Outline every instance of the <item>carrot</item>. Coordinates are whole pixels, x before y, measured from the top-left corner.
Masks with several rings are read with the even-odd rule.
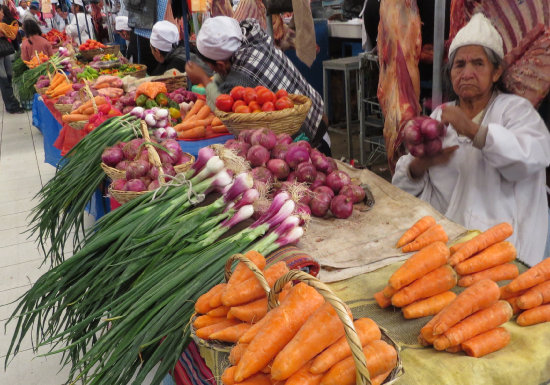
[[[393,369],[392,367],[392,369],[385,372],[381,374],[370,379],[371,383],[371,385],[381,385],[384,381],[391,373]]]
[[[229,311],[230,307],[224,306],[223,305],[211,310],[206,314],[213,317],[218,317],[227,316],[227,314]]]
[[[268,305],[267,297],[265,297],[254,301],[247,304],[231,307],[231,314],[238,319],[244,322],[255,323],[264,317],[267,313],[267,303]]]
[[[223,122],[217,117],[215,115],[211,122],[211,125],[214,126],[219,126],[224,125]]]
[[[236,266],[229,279],[227,283],[228,287],[233,286],[255,276],[253,272],[242,262],[239,262]],[[244,256],[250,260],[253,263],[261,270],[265,269],[266,261],[264,256],[256,251],[252,250],[245,253]],[[223,302],[223,295],[222,297],[222,304]]]
[[[513,297],[515,297],[521,295],[527,291],[527,288],[526,290],[522,290],[518,292],[511,291],[508,284],[504,286],[500,287],[500,299],[507,299]]]
[[[453,301],[456,296],[456,294],[450,291],[447,291],[431,297],[418,301],[406,306],[402,309],[404,317],[407,319],[421,318],[427,316],[436,314],[440,311],[451,302]]]
[[[514,316],[522,311],[522,309],[520,309],[517,303],[518,300],[520,296],[514,296],[516,297],[512,297],[505,299],[511,306],[513,311]]]
[[[501,349],[505,347],[510,341],[510,334],[504,327],[498,327],[475,337],[462,343],[461,346],[467,355],[474,357],[480,357]]]
[[[273,359],[271,362],[270,360],[270,364],[269,362],[265,367],[261,369],[261,373],[270,374],[271,372],[271,368],[273,363]]]
[[[407,230],[404,233],[398,241],[396,245],[397,248],[400,248],[405,245],[411,242],[418,237],[418,236],[436,223],[435,219],[431,216],[425,216],[420,219],[412,226]]]
[[[183,139],[199,139],[204,137],[206,133],[206,131],[205,126],[200,125],[187,130],[178,132],[178,138]]]
[[[449,290],[455,286],[457,281],[457,277],[452,267],[448,265],[444,265],[418,279],[409,285],[399,290],[391,299],[393,305],[397,307],[403,307],[412,303],[418,300],[431,297]]]
[[[312,314],[321,306],[324,301],[323,297],[313,288],[303,283],[299,283],[291,289],[288,295],[282,303],[268,314],[274,314],[269,319],[269,323],[256,334],[237,366],[237,370],[234,378],[237,382],[242,381],[265,367],[292,338],[308,318]]]
[[[398,291],[392,287],[392,286],[388,284],[382,291],[383,294],[386,298],[390,298]]]
[[[93,107],[90,107],[86,108],[86,109],[82,111],[82,114],[86,115],[90,115],[94,114],[95,111]]]
[[[545,281],[550,280],[550,258],[547,258],[542,261],[536,265],[532,267],[520,275],[518,277],[508,284],[510,290],[516,292],[522,290],[527,289]]]
[[[60,84],[63,82],[64,78],[64,77],[62,74],[58,73],[56,73],[52,79],[50,83],[50,85],[47,89],[47,91],[50,91],[54,89]]]
[[[508,223],[504,222],[492,227],[468,241],[457,251],[453,254],[449,260],[450,264],[454,266],[473,255],[483,250],[492,245],[503,241],[513,234],[513,227]]]
[[[443,227],[439,224],[435,224],[427,230],[421,234],[413,241],[403,246],[402,251],[407,252],[417,251],[437,241],[445,243],[448,241],[448,237]]]
[[[550,304],[545,304],[525,311],[520,314],[517,319],[517,323],[521,326],[528,326],[536,324],[550,321]]]
[[[363,349],[365,356],[370,377],[375,377],[388,371],[394,368],[397,362],[397,353],[392,346],[381,340],[376,340],[366,345]],[[353,357],[350,356],[333,366],[322,379],[321,385],[351,385],[355,384],[356,378],[356,371]]]
[[[234,306],[248,303],[257,299],[261,298],[266,295],[264,290],[256,277],[255,276],[237,285],[227,287],[222,297],[222,303],[227,306]],[[264,276],[270,287],[275,283],[275,281],[283,275],[288,272],[288,268],[285,262],[281,261],[273,265],[264,271]]]
[[[219,290],[219,287],[224,287],[227,285],[224,283],[220,283],[220,284],[213,286],[209,291],[202,295],[198,298],[195,304],[195,311],[198,313],[205,314],[211,310],[213,310],[212,309],[209,304],[211,298],[216,294],[217,290]]]
[[[177,131],[183,131],[191,129],[197,126],[207,126],[208,124],[206,120],[202,119],[203,120],[195,119],[189,120],[178,124],[173,128]]]
[[[522,309],[528,309],[533,308],[542,304],[550,302],[550,281],[546,281],[529,289],[529,290],[518,298],[517,303],[518,307]]]
[[[319,385],[324,374],[324,373],[317,374],[311,373],[311,369],[312,361],[310,360],[297,371],[293,374],[286,380],[285,385]]]
[[[220,306],[222,306],[221,297],[223,293],[223,292],[227,286],[227,284],[223,283],[222,284],[216,285],[215,288],[216,288],[209,301],[209,305],[211,309],[214,309]]]
[[[380,308],[384,308],[388,307],[392,304],[391,302],[391,298],[386,297],[383,293],[383,290],[374,294],[374,298],[380,307]]]
[[[475,273],[500,265],[513,261],[516,257],[516,249],[512,243],[504,241],[505,242],[500,242],[488,247],[484,250],[470,258],[456,265],[455,270],[462,276]]]
[[[426,346],[433,344],[433,340],[434,341],[436,337],[433,333],[433,326],[434,326],[436,322],[438,322],[441,312],[440,312],[429,321],[425,326],[421,328],[420,333],[418,337],[418,341],[421,345]]]
[[[237,365],[248,346],[248,344],[238,343],[231,349],[229,357],[229,362],[233,365]]]
[[[228,327],[219,331],[210,334],[209,339],[235,343],[250,327],[252,325],[245,323],[241,323],[236,325]]]
[[[224,133],[229,131],[225,125],[219,125],[217,126],[211,126],[211,130],[216,133]]]
[[[462,287],[467,287],[478,281],[482,279],[488,279],[492,280],[496,282],[504,280],[508,280],[513,279],[519,275],[519,271],[517,266],[511,263],[506,263],[472,274],[466,275],[460,278],[458,285]]]
[[[188,111],[184,120],[185,121],[191,117],[191,116],[196,115],[199,110],[204,106],[206,105],[206,102],[205,101],[201,99],[197,99],[189,111]]]
[[[71,114],[76,113],[82,113],[86,108],[93,107],[93,103],[91,99],[84,103],[79,107],[73,111],[72,110]],[[97,95],[99,96],[94,97],[94,100],[97,106],[107,103],[106,99],[104,97]]]
[[[197,119],[200,120],[206,119],[211,113],[211,111],[209,107],[206,104],[200,108],[197,112],[196,115],[197,115]]]
[[[451,255],[455,253],[459,249],[463,246],[466,241],[462,242],[457,243],[450,247],[450,253]]]
[[[231,366],[231,367],[226,368],[222,374],[221,381],[222,379],[223,384],[228,385],[232,385],[234,384],[234,380],[233,379],[236,368],[235,366]]]
[[[86,120],[86,121],[89,120],[90,116],[88,115],[72,113],[71,114],[67,114],[62,116],[62,122],[64,123],[68,123]]]
[[[224,385],[272,385],[271,381],[267,375],[260,373],[256,375],[245,381],[237,383],[233,379],[236,368],[235,366],[231,366],[226,369],[223,373],[221,378]]]
[[[463,350],[461,346],[462,345],[457,345],[445,349],[445,351],[451,353],[455,353],[459,352]]]
[[[284,380],[288,378],[297,371],[311,359],[326,348],[331,345],[344,335],[344,328],[342,322],[339,317],[334,308],[330,303],[326,302],[317,309],[307,320],[288,344],[276,356],[271,369],[271,375],[274,380]],[[350,317],[352,317],[350,311],[348,310]]]
[[[314,361],[311,365],[310,372],[316,374],[321,374],[327,371],[335,364],[351,355],[351,349],[346,337],[343,336],[312,360]],[[381,339],[381,333],[379,328],[375,322],[368,318],[361,318],[354,322],[354,325],[362,346],[364,346],[373,341]]]
[[[208,326],[218,323],[225,320],[227,318],[223,317],[214,317],[207,315],[203,315],[198,317],[194,320],[193,325],[195,329],[199,329]]]
[[[224,329],[231,326],[234,326],[241,323],[239,320],[225,320],[218,323],[201,328],[196,330],[196,333],[197,337],[204,339],[208,339],[211,334]]]
[[[389,280],[389,284],[395,289],[398,290],[439,267],[445,264],[449,255],[449,250],[445,244],[441,242],[434,242],[434,243],[422,249],[410,257],[397,271],[393,273]]]
[[[508,302],[501,300],[489,307],[478,311],[464,319],[446,331],[443,335],[436,338],[433,344],[436,350],[445,350],[446,348],[460,344],[478,335],[493,329],[508,321],[513,315],[513,310]]]
[[[466,289],[461,293],[445,308],[437,315],[438,319],[433,323],[433,334],[438,335],[444,333],[451,327],[470,315],[482,309],[489,307],[498,301],[500,294],[499,286],[494,281],[488,280],[481,280]]]

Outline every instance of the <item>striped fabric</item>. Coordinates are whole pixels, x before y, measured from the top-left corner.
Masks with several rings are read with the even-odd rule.
[[[319,274],[320,267],[319,263],[312,257],[294,245],[288,245],[278,249],[266,258],[267,266],[270,266],[280,261],[285,261],[289,269],[291,270],[295,269],[304,271],[315,277]]]

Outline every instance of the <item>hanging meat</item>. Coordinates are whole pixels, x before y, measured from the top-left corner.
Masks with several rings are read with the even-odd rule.
[[[265,32],[266,28],[266,8],[261,0],[240,0],[238,4],[234,14],[234,18],[240,22],[248,18],[252,18],[257,20],[261,27]]]
[[[233,11],[230,0],[213,0],[208,2],[207,3],[207,9],[210,13],[210,17],[223,16],[233,17]]]
[[[415,0],[382,0],[380,6],[380,20],[378,34],[378,52],[380,71],[377,95],[385,120],[383,129],[389,166],[393,174],[397,160],[404,152],[401,133],[403,129],[401,123],[419,114],[420,110],[419,100],[420,90],[420,83],[418,65],[421,49],[421,23],[417,4]]]

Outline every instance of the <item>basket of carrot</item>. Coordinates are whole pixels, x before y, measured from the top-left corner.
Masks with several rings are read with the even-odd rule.
[[[58,71],[53,77],[48,88],[45,93],[45,95],[52,99],[56,99],[66,94],[72,90],[72,82],[68,78],[64,72]]]
[[[230,133],[220,119],[216,117],[204,100],[198,98],[191,109],[186,114],[181,123],[177,124],[174,128],[176,131],[178,139],[187,140],[201,139],[211,136]]]
[[[68,124],[72,127],[76,129],[81,129],[87,124],[89,120],[92,115],[97,113],[98,109],[97,110],[98,106],[108,103],[105,97],[99,95],[89,99],[79,107],[69,113],[62,116],[62,122]]]

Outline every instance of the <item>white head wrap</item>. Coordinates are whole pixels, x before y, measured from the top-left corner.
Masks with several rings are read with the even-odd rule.
[[[501,60],[504,56],[503,49],[503,40],[499,33],[487,18],[481,13],[476,13],[464,27],[458,31],[449,48],[449,56],[460,47],[468,45],[479,45],[493,50]]]
[[[155,23],[152,29],[150,40],[150,44],[155,48],[161,51],[168,52],[172,51],[173,44],[178,43],[180,38],[178,29],[176,25],[168,21],[160,21]]]
[[[225,16],[217,16],[206,20],[199,31],[196,42],[198,51],[204,56],[212,60],[227,60],[235,53],[240,46],[243,39],[242,31],[238,21],[236,19]]]
[[[115,19],[115,29],[118,31],[124,30],[125,31],[130,31],[131,29],[128,25],[128,17],[126,16],[116,16]]]
[[[74,0],[73,3],[73,4],[82,6],[83,8],[84,6],[83,1],[81,0]]]

